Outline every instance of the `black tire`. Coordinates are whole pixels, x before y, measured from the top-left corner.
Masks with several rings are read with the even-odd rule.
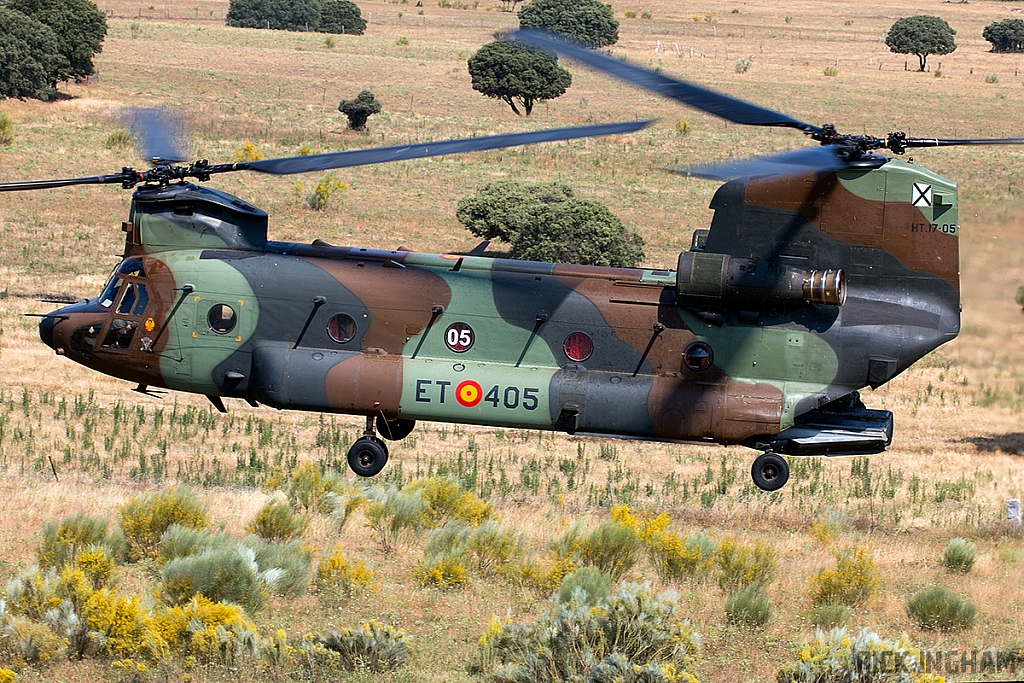
[[[356,440],[348,452],[347,458],[350,467],[356,475],[364,477],[373,477],[381,471],[387,462],[388,458],[388,448],[382,440],[374,436],[365,436]]]
[[[768,452],[761,455],[754,461],[751,470],[752,478],[756,486],[766,491],[776,491],[780,489],[787,483],[789,476],[789,469],[787,461],[777,454]]]
[[[388,420],[378,416],[375,421],[376,429],[379,434],[384,438],[393,441],[398,441],[407,437],[413,430],[416,424],[415,420],[411,420],[399,418],[392,420]]]

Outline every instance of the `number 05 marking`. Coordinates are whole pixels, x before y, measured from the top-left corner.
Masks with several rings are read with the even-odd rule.
[[[463,353],[469,350],[473,346],[475,338],[473,330],[468,324],[461,322],[454,322],[446,330],[444,336],[445,342],[449,349],[456,353]]]

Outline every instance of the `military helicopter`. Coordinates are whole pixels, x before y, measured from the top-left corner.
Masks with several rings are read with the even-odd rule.
[[[928,146],[1020,143],[1024,140],[922,139],[894,133],[884,138],[845,135],[538,34],[521,32],[516,36],[736,123],[797,128],[823,146],[742,161],[675,170],[728,181],[715,193],[711,226],[698,231],[673,270],[598,267],[485,258],[481,249],[461,255],[269,241],[266,212],[239,198],[192,183],[232,170],[285,174],[637,130],[645,121],[221,165],[200,161],[183,165],[156,114],[141,126],[152,169],[78,178],[0,184],[0,191],[111,183],[134,189],[122,260],[99,296],[45,314],[39,325],[42,341],[75,362],[132,382],[145,394],[161,388],[204,394],[222,412],[226,396],[276,408],[365,415],[366,429],[347,454],[356,475],[376,476],[388,460],[386,441],[407,437],[419,419],[665,441],[741,444],[760,451],[750,470],[755,484],[768,492],[782,487],[790,476],[785,456],[881,453],[892,441],[892,412],[864,408],[857,390],[882,385],[959,332],[958,222],[956,184],[916,165],[869,152]]]

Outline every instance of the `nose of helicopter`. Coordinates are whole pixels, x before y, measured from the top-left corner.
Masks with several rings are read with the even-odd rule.
[[[53,311],[41,319],[39,325],[39,334],[43,343],[52,348],[54,348],[54,329],[57,319],[54,315]]]

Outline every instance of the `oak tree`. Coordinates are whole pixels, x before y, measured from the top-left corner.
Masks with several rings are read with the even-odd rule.
[[[618,39],[618,22],[614,18],[611,6],[596,0],[534,0],[519,10],[518,15],[522,28],[543,28],[560,34],[588,47],[605,47],[616,43]]]
[[[536,102],[540,100],[552,99],[564,94],[571,84],[571,74],[557,64],[557,57],[515,41],[497,40],[483,46],[467,61],[473,89],[487,96],[505,101],[517,115],[522,115],[516,103],[522,104],[526,116],[530,115]]]
[[[462,198],[458,204],[457,217],[473,234],[486,239],[497,239],[510,244],[509,254],[512,258],[548,262],[627,267],[637,266],[644,258],[644,241],[638,234],[625,228],[620,219],[600,202],[576,198],[570,186],[555,182],[528,184],[505,178],[486,185],[475,194]]]
[[[903,54],[915,54],[919,59],[920,71],[925,71],[927,57],[932,54],[943,55],[953,52],[957,48],[954,38],[956,31],[944,20],[937,16],[925,15],[916,15],[897,20],[890,28],[885,41],[891,52]]]

